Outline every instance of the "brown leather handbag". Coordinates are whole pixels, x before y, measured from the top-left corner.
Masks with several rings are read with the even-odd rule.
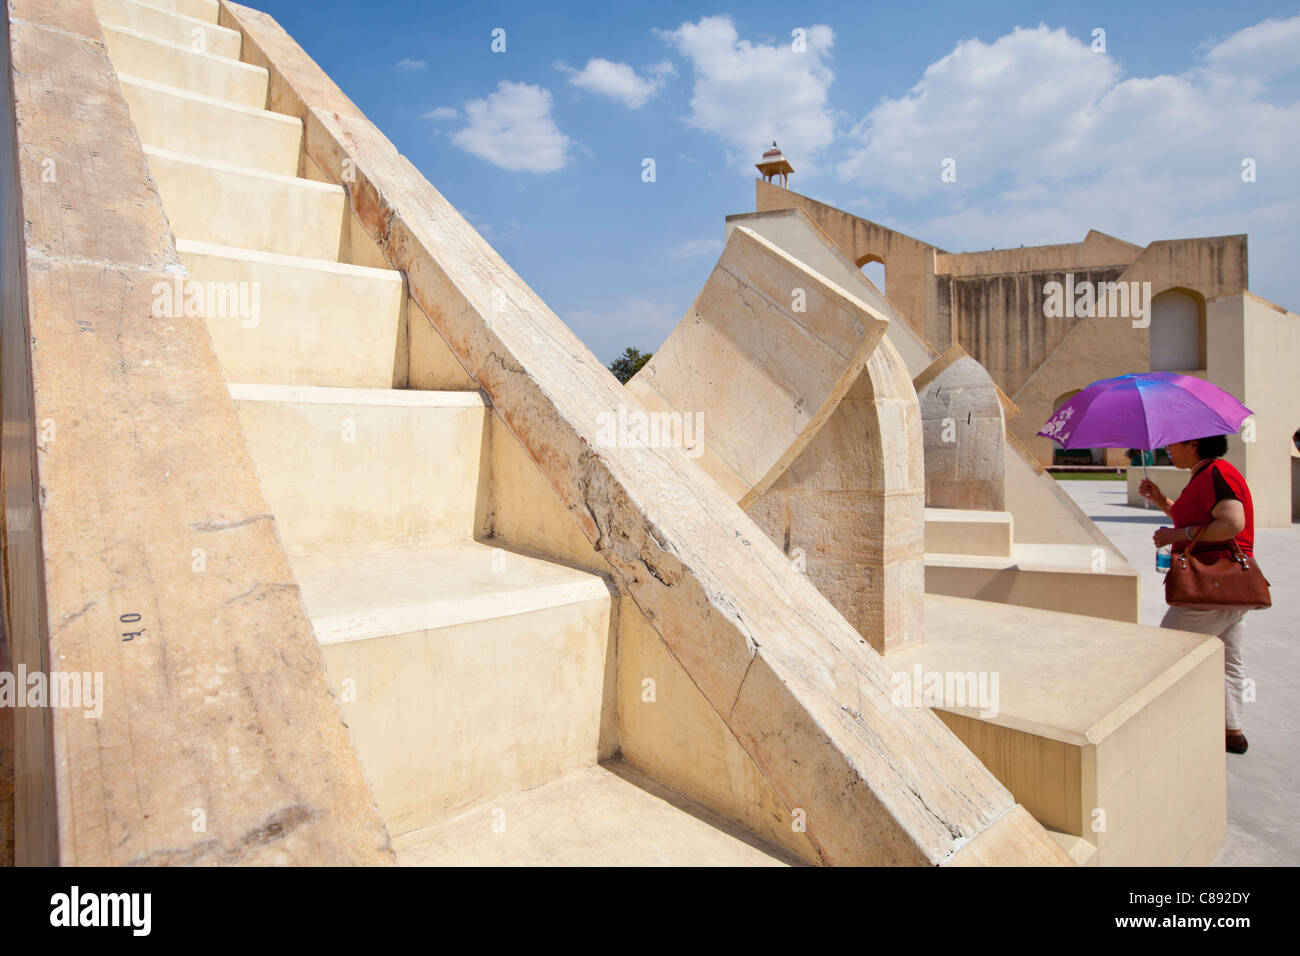
[[[1187,547],[1173,555],[1165,580],[1166,600],[1169,605],[1201,610],[1217,610],[1230,608],[1263,609],[1272,606],[1269,585],[1252,556],[1244,553],[1234,538],[1230,543],[1231,553],[1220,550],[1198,554],[1193,550],[1205,529],[1204,525]]]

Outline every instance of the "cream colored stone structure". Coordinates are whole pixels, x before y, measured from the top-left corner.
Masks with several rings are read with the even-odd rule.
[[[1054,444],[1035,433],[1064,399],[1097,379],[1150,370],[1171,370],[1204,377],[1233,393],[1255,412],[1252,428],[1230,442],[1229,456],[1250,482],[1259,526],[1283,526],[1291,524],[1290,436],[1300,425],[1300,396],[1288,371],[1300,365],[1295,314],[1248,293],[1247,238],[1243,235],[1157,241],[1144,248],[1093,230],[1079,243],[955,254],[770,183],[756,180],[759,212],[799,208],[825,231],[845,257],[858,266],[874,261],[885,264],[887,295],[914,329],[940,351],[957,344],[977,360],[1020,411],[1008,427],[1039,462],[1051,464]],[[1078,290],[1117,287],[1093,298],[1093,314],[1049,314],[1046,288],[1053,282]],[[1126,464],[1122,449],[1095,450],[1097,462]]]
[[[653,388],[664,408],[693,409],[705,422],[698,461],[736,498],[783,549],[806,564],[808,574],[879,650],[918,639],[901,621],[920,622],[921,608],[904,587],[885,587],[889,574],[901,581],[924,565],[926,591],[1138,621],[1138,575],[1109,541],[999,423],[1017,410],[959,346],[940,356],[802,209],[788,209],[727,216],[727,236],[740,230],[759,235],[888,322],[885,345],[872,359],[894,412],[883,445],[876,437],[886,405],[872,405],[874,420],[846,424],[852,405],[840,411],[839,436],[823,438],[763,501],[743,498],[744,487],[715,465],[708,438],[712,433],[734,443],[745,435],[726,437],[728,416],[738,411],[715,405],[729,393],[697,384],[675,391],[672,375]],[[629,389],[644,397],[657,367],[669,361],[694,373],[676,379],[705,384],[715,375],[715,359],[699,339],[698,327],[712,323],[711,302],[700,298],[644,371],[632,379]],[[790,377],[768,357],[791,350],[756,337],[748,347],[758,368],[769,366],[764,388],[787,389],[789,406],[801,398]],[[889,572],[868,571],[875,558],[851,569],[855,555],[880,552]],[[912,531],[924,472],[924,541]],[[928,425],[916,393],[938,393]],[[798,286],[791,273],[777,298],[790,303]],[[945,383],[963,374],[959,397],[945,395]],[[883,545],[875,544],[868,524],[884,527]],[[913,378],[911,387],[896,381],[900,372]],[[762,431],[752,417],[744,422],[748,431]],[[924,462],[914,459],[918,439]],[[908,416],[924,423],[915,432]],[[731,307],[748,316],[741,301]]]
[[[801,862],[841,864],[1069,863],[1065,853],[931,711],[891,704],[889,667],[745,515],[681,450],[600,444],[600,420],[623,406],[646,412],[270,18],[238,5],[186,0],[174,10],[132,0],[16,0],[9,15],[10,157],[3,193],[7,242],[4,327],[6,625],[17,663],[111,670],[99,725],[57,709],[18,715],[15,844],[19,862]],[[112,175],[85,177],[91,141]],[[510,841],[490,842],[498,810],[509,819]],[[211,42],[199,49],[176,42],[197,28]],[[42,180],[42,160],[53,157],[64,174]],[[206,834],[191,830],[194,809],[208,811]],[[134,737],[152,744],[127,755],[118,742]],[[657,839],[633,838],[653,817]]]
[[[879,652],[921,637],[924,507],[919,409],[904,363],[890,342],[883,340],[889,318],[744,226],[731,229],[720,261],[683,322],[627,386],[649,409],[702,423],[696,451],[702,467],[796,563],[807,567],[810,579]]]
[[[924,445],[926,449],[926,503],[933,508],[996,512],[1005,511],[1005,418],[998,390],[982,366],[955,345],[937,359],[914,381],[921,405]]]
[[[877,290],[848,286],[758,228],[732,231],[719,273],[700,299],[717,330],[750,288],[768,293],[761,328],[782,335],[807,321],[820,344],[777,369],[744,367],[783,427],[756,449],[710,440],[714,456],[607,436],[610,417],[667,411],[668,390],[626,390],[268,15],[217,0],[12,0],[5,23],[2,362],[5,652],[13,666],[104,674],[103,714],[94,722],[65,707],[14,713],[13,855],[23,864],[635,864],[1046,865],[1157,860],[1168,848],[1129,838],[1088,852],[1058,804],[1121,793],[1115,780],[1154,779],[1171,753],[1197,775],[1180,793],[1156,786],[1115,796],[1116,832],[1138,833],[1153,807],[1201,836],[1175,850],[1179,861],[1204,862],[1222,837],[1222,741],[1196,723],[1175,739],[1166,732],[1167,700],[1197,715],[1221,707],[1221,687],[1196,677],[1222,663],[1213,641],[1169,632],[1156,658],[1115,677],[1112,700],[1045,713],[1018,704],[1014,717],[1089,737],[1063,765],[1038,732],[1025,763],[1006,767],[951,713],[899,703],[896,656],[942,646],[954,619],[941,598],[923,596],[924,458],[911,355],[926,357],[923,340],[893,345],[894,308]],[[817,519],[857,518],[851,551],[809,550],[834,573],[812,582],[769,536],[788,522],[815,543]],[[966,601],[987,633],[1030,613],[1034,629],[1068,629],[1068,615]],[[937,531],[950,547],[985,547],[990,531],[960,519]],[[1050,495],[1007,464],[1007,501]],[[806,291],[809,314],[775,291],[793,279]],[[674,354],[688,364],[711,329],[699,328]],[[850,459],[873,467],[850,475],[838,436],[856,439]],[[863,607],[837,607],[857,593],[852,574],[869,582]],[[815,504],[843,493],[856,507],[838,513]],[[1021,786],[1026,765],[1042,787]]]
[[[1136,573],[1124,563],[1106,572],[1112,548],[1071,542],[1072,529],[1089,530],[1095,542],[1105,540],[1087,517],[1060,506],[1055,479],[1034,471],[1005,425],[1004,408],[1015,411],[978,364],[956,345],[940,356],[903,321],[898,310],[799,209],[727,217],[728,242],[713,276],[672,335],[627,387],[682,417],[697,413],[706,424],[694,452],[699,464],[746,506],[759,525],[892,666],[899,702],[927,700],[1080,864],[1192,863],[1212,857],[1225,813],[1216,700],[1223,653],[1215,641],[1137,625]],[[729,384],[742,375],[757,375],[773,421],[799,407],[799,374],[818,366],[819,344],[796,311],[766,316],[748,303],[795,301],[808,270],[834,277],[861,314],[890,324],[855,384],[823,421],[803,415],[798,437],[777,433],[803,449],[757,497],[717,462],[732,448],[767,447],[764,462],[790,460],[770,438],[763,447],[755,418],[741,413]],[[765,270],[762,290],[732,260],[754,234],[764,235],[793,261]],[[1011,507],[1038,509],[1058,536],[1053,543],[1017,544]],[[910,387],[901,351],[897,341],[921,370]],[[721,272],[738,294],[708,293]],[[825,397],[836,379],[828,377],[809,394]],[[937,677],[944,691],[932,699],[925,688]],[[923,552],[926,600],[917,578]],[[1182,785],[1169,768],[1186,768]],[[727,354],[744,349],[743,364]]]

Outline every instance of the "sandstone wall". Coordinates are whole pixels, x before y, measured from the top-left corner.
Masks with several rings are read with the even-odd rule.
[[[81,709],[24,708],[17,711],[16,854],[18,864],[104,865],[190,863],[383,864],[393,859],[387,838],[324,674],[321,654],[248,454],[237,417],[202,317],[154,316],[154,284],[184,273],[90,0],[13,0],[8,7],[7,80],[4,162],[3,452],[6,625],[16,666],[103,675],[102,716],[88,719]]]

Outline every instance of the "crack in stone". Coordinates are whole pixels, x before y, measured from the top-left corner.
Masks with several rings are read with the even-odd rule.
[[[190,866],[216,855],[218,865],[237,864],[255,850],[284,838],[303,826],[320,818],[320,808],[307,804],[299,804],[284,808],[270,815],[258,825],[245,833],[229,847],[223,850],[221,842],[213,838],[187,848],[158,850],[130,861],[127,866]]]
[[[673,584],[662,576],[658,569],[652,564],[642,555],[638,555],[637,559],[656,580],[666,587],[672,588]]]
[[[61,623],[63,627],[83,615],[100,601],[100,598],[96,598],[83,606],[80,610],[62,615]]]
[[[28,245],[25,251],[29,259],[41,260],[53,264],[92,266],[117,270],[158,274],[167,272],[167,266],[179,264],[168,260],[163,266],[142,265],[105,259],[75,257],[52,255],[32,246]]]
[[[205,521],[193,523],[189,526],[194,530],[203,533],[222,531],[234,529],[259,521],[274,518],[270,513],[262,513],[246,518],[233,521]]]
[[[754,652],[751,656],[747,664],[746,669],[737,688],[735,697],[728,711],[728,724],[730,727],[730,719],[734,714],[734,709],[738,702],[746,680],[751,669],[758,655],[758,651],[756,647]]]
[[[229,598],[223,602],[223,606],[225,606],[250,596],[261,588],[265,588],[269,591],[279,591],[296,590],[298,586],[292,583],[273,582],[273,583],[258,582],[244,592]]]

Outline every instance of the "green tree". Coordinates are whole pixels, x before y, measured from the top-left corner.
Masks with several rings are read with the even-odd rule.
[[[610,370],[621,383],[626,384],[650,359],[653,353],[642,353],[634,347],[627,347],[622,356],[614,360],[609,366]]]

